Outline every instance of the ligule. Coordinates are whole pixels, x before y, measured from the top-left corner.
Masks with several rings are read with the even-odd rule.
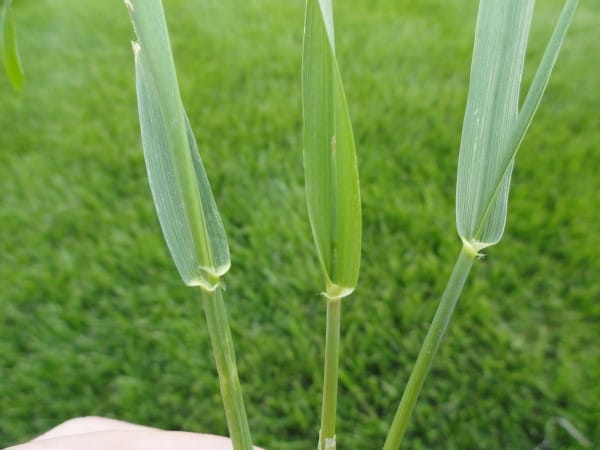
[[[196,142],[180,98],[174,63],[170,48],[165,18],[160,0],[127,0],[126,4],[132,17],[138,41],[134,46],[138,102],[143,148],[150,186],[162,231],[176,266],[184,282],[190,286],[198,286],[208,291],[214,290],[219,284],[219,279],[230,267],[229,249],[225,233],[203,165],[199,155]]]
[[[307,201],[310,221],[320,263],[326,279],[326,297],[339,298],[349,295],[355,288],[359,272],[361,240],[361,211],[357,165],[354,139],[342,81],[335,53],[333,16],[331,0],[307,0],[306,10],[302,77],[303,83],[304,161]]]

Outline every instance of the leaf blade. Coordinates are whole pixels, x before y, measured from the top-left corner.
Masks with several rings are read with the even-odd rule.
[[[10,6],[11,6],[11,0],[4,0],[3,6],[0,15],[0,22],[1,54],[6,73],[14,89],[20,92],[24,81],[24,73],[19,53],[16,32]]]
[[[492,181],[493,193],[485,207],[480,222],[485,221],[487,216],[490,212],[494,198],[502,187],[502,180],[508,172],[512,171],[512,164],[527,131],[540,104],[561,48],[578,5],[578,0],[567,0],[562,10],[552,35],[549,41],[543,56],[522,106],[507,144],[508,148],[504,153],[504,158],[494,180]],[[482,227],[480,223],[476,227]]]
[[[335,45],[333,39],[333,16],[331,0],[307,0],[306,9],[302,72],[303,88],[303,151],[307,202],[312,230],[320,262],[326,281],[328,295],[338,297],[349,295],[355,288],[359,274],[362,229],[359,185],[355,146],[351,123],[340,72],[335,54]]]
[[[219,279],[230,267],[229,250],[225,233],[196,144],[195,139],[181,101],[161,0],[127,1],[132,16],[138,40],[134,45],[137,94],[144,155],[152,195],[165,240],[182,279],[188,286],[199,286],[206,290],[215,290],[219,283]]]
[[[533,10],[533,0],[510,0],[499,2],[492,0],[482,0],[479,7],[468,97],[464,120],[458,168],[456,214],[459,233],[462,239],[479,249],[498,242],[504,232],[512,163],[504,175],[495,195],[496,188],[491,183],[503,160],[502,150],[506,149],[507,142],[517,118],[519,92],[524,64],[526,46]],[[486,221],[480,220],[489,202],[489,213]]]

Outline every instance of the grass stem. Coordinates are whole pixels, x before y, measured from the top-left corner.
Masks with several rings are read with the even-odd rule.
[[[229,324],[221,287],[217,287],[213,292],[204,292],[205,313],[220,383],[220,388],[230,435],[234,450],[252,450],[252,441],[240,383],[237,368],[231,332]]]
[[[319,450],[335,450],[336,446],[336,436],[335,432],[336,422],[338,378],[340,330],[341,302],[341,298],[327,298],[327,316],[326,333],[325,354],[324,377],[321,426],[319,437]]]
[[[384,445],[383,450],[398,450],[407,427],[415,405],[434,357],[444,336],[458,299],[476,256],[474,252],[467,246],[463,246],[431,324],[404,392]]]

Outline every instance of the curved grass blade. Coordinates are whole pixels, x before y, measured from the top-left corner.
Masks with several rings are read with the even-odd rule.
[[[542,98],[561,46],[578,4],[578,0],[567,0],[558,21],[520,112],[518,112],[518,103],[525,53],[534,0],[497,2],[490,0],[482,0],[480,4],[471,72],[471,80],[462,136],[457,183],[457,227],[462,240],[476,252],[499,241],[504,233],[510,182],[515,156]]]
[[[517,118],[509,139],[506,151],[503,152],[503,160],[499,165],[499,169],[491,183],[493,187],[493,193],[487,201],[476,229],[480,232],[491,210],[494,201],[502,185],[502,180],[511,168],[516,154],[538,108],[549,80],[563,42],[576,10],[579,0],[567,0],[564,6],[535,75]]]
[[[353,133],[342,81],[335,53],[332,4],[330,0],[307,0],[303,50],[302,78],[303,84],[303,135],[304,147],[303,151],[307,201],[310,221],[321,266],[326,279],[326,295],[333,298],[339,298],[349,295],[355,288],[358,277],[360,261],[362,225],[358,173]]]
[[[502,235],[505,224],[512,163],[503,178],[498,193],[494,198],[495,187],[491,184],[504,158],[501,152],[507,148],[508,141],[517,118],[519,95],[528,36],[534,5],[534,0],[481,0],[478,14],[468,97],[464,120],[458,167],[456,215],[459,233],[463,240],[478,250],[498,242]],[[493,196],[492,204],[487,218],[480,230],[477,229],[487,204]]]
[[[193,133],[181,102],[162,4],[160,0],[129,0],[125,2],[130,10],[138,40],[134,47],[138,104],[144,154],[151,189],[157,213],[166,242],[183,281],[190,286],[199,286],[208,291],[214,290],[219,284],[219,279],[230,267],[229,250],[225,233],[198,151]]]
[[[4,65],[8,77],[15,90],[20,91],[22,87],[24,79],[24,73],[19,54],[15,28],[10,8],[11,4],[11,0],[4,0],[2,8],[0,12],[0,43],[1,59]]]

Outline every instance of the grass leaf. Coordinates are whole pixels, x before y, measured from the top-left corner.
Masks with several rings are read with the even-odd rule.
[[[501,239],[505,228],[511,174],[516,153],[538,107],[577,4],[578,0],[567,0],[520,112],[518,112],[518,101],[528,36],[534,4],[533,0],[497,2],[493,0],[482,0],[479,9],[471,73],[471,80],[464,122],[459,161],[457,188],[457,225],[461,238],[476,251],[496,243]]]
[[[477,250],[498,242],[504,229],[512,165],[503,177],[498,193],[494,198],[494,187],[491,183],[503,159],[501,152],[506,148],[517,117],[519,95],[528,35],[534,6],[534,0],[481,0],[478,13],[468,98],[464,120],[459,159],[457,187],[457,227],[463,240],[470,243]],[[493,196],[492,204],[486,221],[482,223],[481,219],[486,205]]]
[[[326,278],[327,288],[326,294],[333,297],[342,297],[351,293],[356,285],[359,271],[362,233],[360,195],[355,147],[350,118],[340,72],[336,58],[333,37],[333,16],[331,0],[307,0],[303,54],[302,78],[303,82],[304,160],[307,199],[310,221],[321,265]]]
[[[15,90],[21,91],[24,79],[24,73],[19,55],[16,34],[11,12],[11,0],[4,0],[2,8],[0,12],[0,44],[1,58],[5,68],[8,77]]]
[[[126,1],[131,13],[138,40],[134,47],[138,104],[145,160],[152,194],[164,236],[172,256],[182,278],[187,285],[200,286],[207,290],[214,290],[219,283],[219,279],[230,267],[229,249],[224,229],[198,151],[193,133],[181,102],[161,0]]]
[[[502,180],[506,175],[507,171],[511,170],[513,160],[538,108],[568,29],[578,4],[578,0],[567,0],[564,6],[553,33],[548,44],[517,118],[516,123],[512,130],[506,149],[503,153],[503,161],[499,164],[499,168],[490,184],[494,187],[493,194],[488,200],[485,206],[480,221],[485,221],[490,212],[493,201],[502,184]]]

